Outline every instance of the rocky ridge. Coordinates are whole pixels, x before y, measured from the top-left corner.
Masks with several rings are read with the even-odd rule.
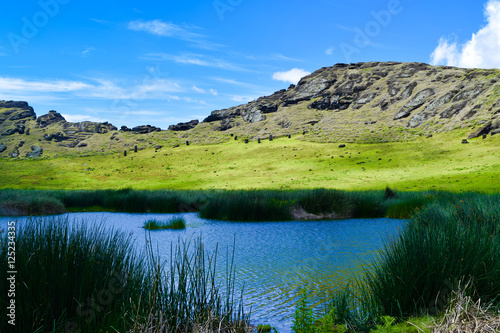
[[[500,70],[465,69],[452,67],[436,67],[422,63],[368,62],[370,63],[343,64],[322,68],[301,79],[298,84],[242,105],[214,111],[201,122],[194,120],[169,126],[168,132],[149,124],[130,128],[123,126],[119,129],[108,122],[101,123],[88,121],[76,123],[66,121],[61,114],[53,110],[38,118],[27,102],[11,101],[0,101],[0,157],[38,157],[50,151],[53,157],[59,152],[77,151],[90,153],[115,151],[149,147],[176,146],[187,143],[219,143],[236,136],[250,140],[300,134],[302,139],[323,142],[385,142],[405,140],[424,135],[430,137],[434,133],[464,129],[467,134],[463,137],[470,139],[500,133]]]

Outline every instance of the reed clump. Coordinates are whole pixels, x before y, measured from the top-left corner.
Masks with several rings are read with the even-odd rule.
[[[143,228],[147,230],[160,230],[169,229],[178,230],[185,229],[186,227],[186,223],[185,219],[181,217],[177,217],[172,219],[168,221],[159,221],[155,219],[151,219],[144,222]]]
[[[17,227],[16,254],[16,329],[20,332],[108,332],[112,331],[127,332],[185,332],[199,329],[208,332],[223,328],[220,332],[247,332],[249,317],[244,311],[242,300],[236,296],[234,285],[234,268],[230,266],[225,280],[219,281],[216,277],[216,254],[207,257],[200,237],[193,242],[180,242],[173,248],[168,267],[154,250],[150,239],[146,251],[138,251],[129,235],[116,230],[104,228],[101,222],[71,221],[64,217],[53,218],[34,218]],[[0,295],[0,306],[8,308],[7,292],[8,288],[7,270],[0,270],[0,285],[3,291]],[[0,265],[7,268],[8,234],[4,231],[0,236]],[[8,331],[7,321],[3,320],[0,324],[0,331]]]

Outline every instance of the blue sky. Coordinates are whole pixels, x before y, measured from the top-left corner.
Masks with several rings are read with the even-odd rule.
[[[381,61],[412,61],[468,67],[500,67],[500,0],[458,2],[454,1],[406,0],[320,0],[298,1],[227,0],[141,1],[50,0],[30,1],[5,1],[0,28],[0,100],[27,100],[39,116],[53,109],[61,113],[70,121],[108,121],[117,126],[155,125],[165,129],[171,124],[206,117],[214,110],[237,105],[288,87],[302,76],[321,68],[340,62]]]

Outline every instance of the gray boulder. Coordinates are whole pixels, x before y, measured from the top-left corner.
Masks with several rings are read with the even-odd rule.
[[[8,147],[4,144],[0,144],[0,153],[4,152],[7,148]]]
[[[35,158],[39,157],[43,154],[43,150],[42,147],[38,146],[31,146],[31,152],[28,152],[26,155],[26,157],[31,158]]]

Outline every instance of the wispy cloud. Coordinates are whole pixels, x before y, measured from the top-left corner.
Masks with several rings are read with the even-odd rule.
[[[325,50],[325,54],[328,55],[333,55],[333,53],[335,49],[332,45],[330,48],[329,46],[329,48]]]
[[[75,81],[42,81],[0,77],[0,90],[6,95],[21,95],[28,96],[41,93],[56,94],[66,93],[74,97],[83,97],[115,100],[120,99],[158,99],[171,97],[171,93],[179,93],[185,91],[179,83],[165,79],[157,78],[145,81],[139,84],[122,84],[120,85],[113,81],[99,78],[88,78],[89,82]]]
[[[200,88],[195,85],[192,87],[193,91],[194,91],[201,94],[211,94],[215,96],[219,95],[218,94],[218,92],[214,89],[209,89],[208,91],[204,89]]]
[[[74,91],[91,88],[91,85],[82,82],[76,81],[27,81],[22,79],[12,78],[0,77],[0,90],[12,92],[15,91],[43,92],[65,92]]]
[[[239,95],[233,95],[231,99],[236,102],[241,103],[246,103],[254,100],[259,97],[257,96]]]
[[[200,34],[191,31],[192,27],[183,26],[174,24],[169,22],[165,22],[157,19],[158,20],[144,21],[135,21],[129,22],[128,27],[129,29],[137,31],[143,31],[155,35],[165,37],[172,37],[190,41],[199,40],[197,39],[206,37]]]
[[[436,65],[441,65],[456,66],[472,68],[500,68],[500,0],[489,0],[485,7],[485,14],[487,25],[472,35],[471,39],[462,45],[459,45],[456,36],[441,38],[438,45],[431,55],[431,64]]]
[[[207,67],[211,67],[228,70],[237,71],[250,71],[243,67],[229,62],[221,59],[199,54],[189,54],[175,55],[163,53],[150,53],[142,57],[146,60],[153,61],[171,61],[182,64],[202,66]]]
[[[302,69],[294,68],[290,70],[285,72],[275,72],[272,77],[275,81],[276,80],[293,83],[293,84],[297,84],[300,80],[303,77],[310,74],[311,73]]]
[[[108,21],[104,20],[97,19],[93,18],[89,18],[89,20],[93,21],[100,24],[105,24],[109,23]]]
[[[85,114],[60,114],[69,122],[81,122],[85,121],[100,122],[104,122],[108,120],[91,115]]]

